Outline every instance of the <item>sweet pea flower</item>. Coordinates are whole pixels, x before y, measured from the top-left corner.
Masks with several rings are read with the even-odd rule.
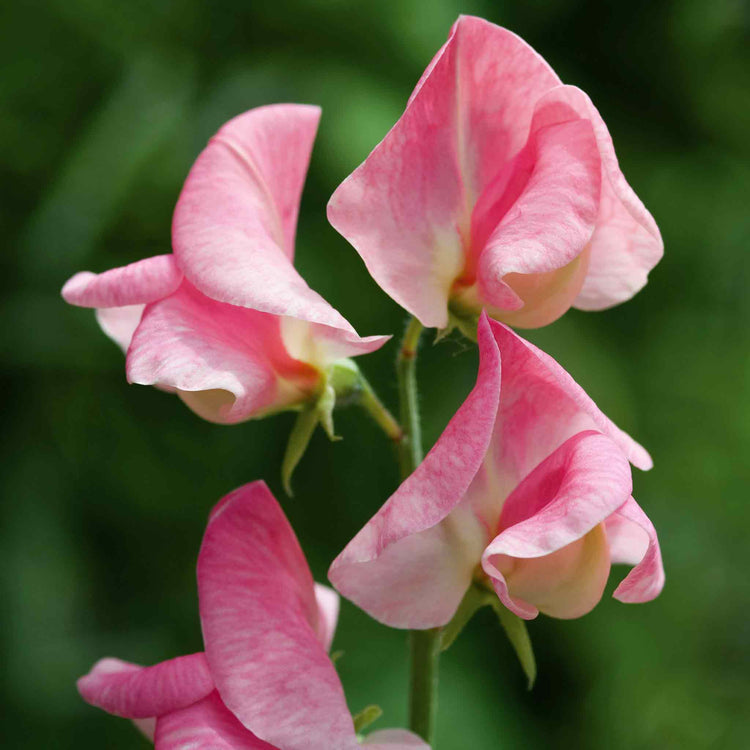
[[[172,233],[173,254],[157,256],[99,274],[81,272],[69,279],[61,293],[70,304],[96,308],[100,327],[125,351],[128,382],[157,386],[175,392],[196,414],[216,423],[234,423],[286,408],[295,408],[321,395],[329,368],[339,360],[378,349],[389,337],[359,337],[350,324],[316,292],[312,291],[294,268],[294,239],[301,193],[320,114],[319,107],[285,104],[252,109],[226,123],[197,158],[184,185],[174,213]]]
[[[481,19],[463,16],[454,24],[448,40],[430,63],[409,100],[404,114],[370,155],[336,190],[328,206],[329,222],[358,250],[371,274],[386,293],[428,327],[444,328],[459,321],[474,321],[483,307],[495,318],[518,327],[539,327],[554,321],[572,305],[583,310],[599,310],[627,300],[646,284],[647,275],[663,255],[663,245],[657,226],[620,171],[608,129],[587,95],[576,87],[563,84],[548,64],[517,35]]]
[[[645,602],[659,595],[665,580],[655,528],[632,497],[631,463],[644,470],[652,466],[647,452],[609,420],[557,362],[504,326],[483,314],[478,324],[480,366],[476,385],[423,462],[333,562],[328,577],[338,591],[380,621],[392,627],[422,629],[442,626],[450,621],[471,585],[495,592],[506,609],[527,620],[541,613],[560,618],[575,618],[589,612],[601,598],[613,562],[635,565],[613,594],[622,602]]]
[[[145,667],[110,658],[101,660],[77,684],[84,700],[113,714],[133,719],[155,742],[156,750],[356,750],[359,744],[337,672],[327,654],[332,641],[338,614],[339,597],[331,589],[314,583],[300,544],[280,507],[263,481],[243,486],[220,501],[211,514],[200,551],[197,569],[199,604],[205,651]],[[370,734],[364,742],[374,750],[430,750],[418,737],[404,730],[386,730]]]

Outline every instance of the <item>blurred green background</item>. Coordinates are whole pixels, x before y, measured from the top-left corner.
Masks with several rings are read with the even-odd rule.
[[[103,654],[148,663],[201,648],[193,569],[208,510],[223,494],[245,482],[264,477],[282,500],[319,581],[333,557],[393,490],[398,478],[388,445],[362,413],[337,413],[340,444],[317,435],[296,476],[296,497],[284,498],[277,473],[292,415],[226,428],[203,423],[171,395],[125,383],[122,355],[98,330],[92,313],[63,305],[58,290],[69,275],[83,268],[97,271],[169,250],[171,213],[187,170],[209,136],[228,118],[255,105],[279,101],[319,102],[324,110],[299,222],[297,258],[302,274],[364,334],[399,332],[405,316],[371,281],[356,253],[325,222],[325,200],[397,119],[414,84],[459,12],[480,14],[521,34],[549,60],[564,80],[587,90],[609,124],[624,171],[661,226],[667,251],[646,289],[628,304],[598,315],[575,312],[531,337],[571,371],[609,415],[651,449],[656,467],[635,477],[636,496],[659,530],[669,582],[659,601],[630,607],[606,598],[593,613],[575,622],[541,618],[529,625],[539,661],[539,681],[531,693],[490,611],[481,614],[442,661],[439,748],[745,748],[750,729],[748,540],[750,240],[750,12],[742,0],[674,1],[526,0],[522,2],[283,0],[259,3],[235,0],[26,0],[3,4],[0,14],[0,129],[2,262],[2,504],[0,529],[2,746],[44,748],[146,748],[129,724],[84,705],[73,681]],[[376,701],[386,710],[381,727],[405,723],[405,635],[378,626],[351,605],[344,606],[335,647],[347,652],[338,664],[352,711]],[[425,348],[420,362],[426,437],[431,444],[472,385],[477,361],[472,349],[450,341]],[[395,402],[392,344],[359,363],[389,403]]]

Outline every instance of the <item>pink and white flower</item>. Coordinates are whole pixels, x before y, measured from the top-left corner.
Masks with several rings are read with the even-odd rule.
[[[302,550],[283,512],[263,481],[241,487],[222,500],[212,512],[201,547],[197,571],[200,614],[206,652],[175,658],[147,668],[114,659],[102,659],[77,683],[84,700],[117,716],[132,718],[154,739],[157,750],[214,749],[251,750],[356,750],[359,744],[338,675],[328,655],[336,624],[339,601],[335,591],[314,583]],[[376,750],[430,750],[418,737],[404,730],[386,730],[369,734],[364,743]]]
[[[316,292],[312,291],[294,268],[294,241],[300,197],[320,114],[315,106],[287,104],[256,108],[233,119],[220,129],[194,163],[175,208],[172,231],[173,253],[150,258],[102,273],[79,272],[66,283],[61,294],[69,304],[95,308],[102,330],[126,351],[128,381],[174,390],[193,411],[212,422],[233,423],[302,404],[321,395],[327,369],[337,360],[373,351],[383,345],[388,336],[359,337],[350,324]]]
[[[658,227],[621,173],[607,126],[585,93],[573,86],[564,85],[545,60],[515,34],[478,18],[463,16],[453,27],[447,42],[434,57],[410,97],[404,114],[370,155],[336,190],[327,208],[330,222],[358,251],[374,279],[395,300],[428,327],[447,328],[450,312],[458,319],[476,316],[484,308],[494,317],[517,327],[538,327],[554,321],[572,305],[584,310],[599,310],[627,300],[646,284],[648,274],[662,256],[663,246]]]
[[[655,529],[632,496],[631,464],[648,470],[652,460],[641,446],[616,427],[553,359],[483,313],[478,326],[480,365],[476,386],[419,467],[354,538],[332,564],[328,576],[337,590],[378,620],[393,627],[423,629],[446,625],[452,618],[469,587],[476,584],[494,590],[504,606],[526,620],[540,613],[568,619],[588,613],[600,600],[613,562],[635,565],[613,594],[623,602],[645,602],[659,595],[665,578]]]

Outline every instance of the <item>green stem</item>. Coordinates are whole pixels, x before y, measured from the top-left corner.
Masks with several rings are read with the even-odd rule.
[[[434,748],[434,733],[437,705],[438,665],[441,642],[440,629],[410,631],[410,672],[409,727]],[[418,345],[423,328],[419,321],[412,317],[407,327],[400,348],[396,365],[399,389],[401,423],[404,434],[399,444],[399,461],[402,479],[406,479],[422,461],[423,455],[416,371]]]
[[[404,432],[395,418],[379,398],[366,379],[361,374],[359,382],[361,390],[358,396],[357,402],[373,419],[384,432],[399,448],[404,439]]]
[[[399,351],[396,366],[399,391],[400,415],[404,436],[399,445],[399,461],[402,480],[409,476],[422,461],[423,456],[419,410],[416,371],[417,352],[419,341],[423,328],[418,320],[412,318],[407,327]]]
[[[411,673],[410,677],[409,722],[410,729],[421,737],[434,749],[434,733],[437,710],[438,668],[441,645],[441,628],[410,631],[410,659]]]

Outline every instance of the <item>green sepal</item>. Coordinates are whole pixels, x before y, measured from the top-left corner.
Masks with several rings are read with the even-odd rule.
[[[454,616],[448,624],[442,629],[440,646],[442,651],[447,650],[453,643],[463,629],[478,610],[484,606],[492,605],[490,599],[493,594],[475,585],[471,585],[468,589],[461,602]]]
[[[355,715],[353,717],[355,732],[358,734],[364,729],[381,717],[383,712],[380,706],[373,704],[367,706]]]
[[[528,681],[528,689],[532,688],[535,681],[537,672],[533,649],[527,629],[525,621],[506,608],[498,598],[495,593],[477,584],[473,584],[466,592],[453,618],[442,630],[441,643],[441,651],[449,648],[472,617],[481,607],[488,606],[493,608],[514,650]]]
[[[330,383],[326,383],[321,394],[315,402],[305,405],[299,412],[288,441],[281,468],[281,475],[284,488],[288,495],[292,497],[291,480],[292,474],[305,452],[317,425],[321,424],[331,441],[341,439],[334,434],[333,417],[333,412],[336,402],[336,394]]]
[[[435,338],[434,343],[436,344],[447,337],[456,329],[466,338],[475,343],[477,342],[477,331],[479,316],[472,313],[459,313],[449,308],[448,324],[445,328],[439,329]]]
[[[281,478],[286,493],[291,497],[293,493],[291,487],[291,478],[294,470],[298,464],[307,448],[313,433],[320,419],[315,405],[307,405],[300,411],[290,434],[281,467]]]
[[[499,599],[493,597],[492,605],[509,640],[517,656],[527,678],[527,688],[531,690],[536,679],[537,671],[535,657],[525,621],[505,607]]]

